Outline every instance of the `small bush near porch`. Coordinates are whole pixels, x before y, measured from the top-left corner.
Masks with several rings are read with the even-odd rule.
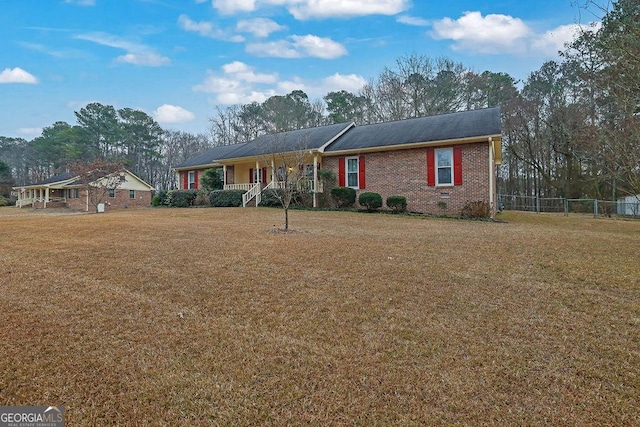
[[[155,209],[112,211],[108,215],[55,213],[2,207],[0,330],[0,395],[3,405],[63,404],[69,425],[500,425],[636,425],[640,419],[640,279],[637,268],[640,222],[507,212],[498,216],[504,223],[323,211],[291,211],[294,235],[269,232],[283,217],[280,209]]]

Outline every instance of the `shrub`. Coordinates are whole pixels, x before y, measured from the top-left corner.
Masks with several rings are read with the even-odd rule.
[[[402,212],[406,211],[407,207],[407,204],[406,197],[402,196],[391,196],[387,198],[386,203],[387,207],[391,209],[395,212]]]
[[[211,206],[216,207],[238,207],[242,206],[242,195],[247,191],[243,190],[215,190],[210,193],[209,198]]]
[[[8,206],[10,205],[10,201],[2,196],[0,196],[0,207]]]
[[[335,201],[337,206],[341,208],[350,207],[355,203],[356,197],[356,192],[354,189],[347,187],[336,187],[331,189],[331,194]]]
[[[209,195],[207,190],[198,190],[195,197],[193,201],[193,205],[196,206],[209,206],[210,202]]]
[[[277,189],[270,189],[263,192],[260,204],[260,206],[271,207],[282,207],[282,202],[278,199],[277,194],[283,190]]]
[[[167,191],[165,190],[160,190],[156,192],[155,193],[152,198],[152,206],[159,207],[157,206],[162,206],[166,205],[167,197]]]
[[[490,217],[490,208],[489,204],[485,201],[467,201],[461,211],[460,216],[468,218],[486,218]]]
[[[195,199],[197,194],[196,190],[169,190],[166,204],[171,207],[190,207]]]
[[[374,211],[382,207],[382,198],[380,194],[373,192],[364,192],[359,195],[358,199],[358,203],[362,206],[366,207],[367,211]]]

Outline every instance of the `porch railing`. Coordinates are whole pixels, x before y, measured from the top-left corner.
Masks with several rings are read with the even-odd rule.
[[[249,191],[254,184],[248,183],[243,183],[239,184],[225,184],[224,186],[224,190],[240,190]]]
[[[254,198],[256,199],[255,201],[256,207],[260,203],[261,199],[261,193],[262,189],[261,187],[261,183],[257,183],[255,184],[248,184],[252,186],[249,190],[242,195],[243,201],[243,207],[246,207],[249,202]]]

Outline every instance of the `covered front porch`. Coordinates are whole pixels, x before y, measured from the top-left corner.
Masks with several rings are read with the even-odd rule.
[[[31,206],[35,208],[60,207],[64,207],[67,201],[66,192],[64,189],[46,187],[34,188],[25,188],[24,187],[16,191],[17,197],[16,206],[20,208]]]
[[[323,186],[318,177],[318,172],[320,168],[320,159],[318,155],[309,154],[298,161],[282,157],[270,159],[255,159],[251,161],[225,162],[222,167],[223,185],[224,190],[245,190],[243,197],[243,206],[247,206],[255,200],[255,207],[259,205],[264,192],[273,189],[285,189],[294,188],[297,192],[309,193],[313,195],[313,206],[317,208],[317,193],[323,193]]]

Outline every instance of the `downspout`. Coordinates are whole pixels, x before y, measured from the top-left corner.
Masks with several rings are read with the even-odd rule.
[[[313,163],[314,177],[313,198],[313,208],[317,208],[317,204],[318,182],[318,157],[316,153],[314,156]]]
[[[490,210],[490,214],[491,218],[494,218],[496,210],[495,197],[495,187],[496,183],[495,176],[494,151],[494,146],[493,141],[491,137],[488,138],[489,160],[489,194]]]

